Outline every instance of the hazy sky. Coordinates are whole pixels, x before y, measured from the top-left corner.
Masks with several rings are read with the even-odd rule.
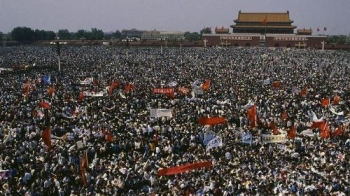
[[[141,30],[184,31],[198,32],[204,27],[229,27],[238,16],[238,11],[247,12],[285,12],[289,10],[291,19],[298,28],[312,28],[317,35],[316,28],[322,29],[319,33],[330,34],[350,34],[350,0],[171,0],[57,0],[0,0],[0,31],[6,33],[11,31],[14,27],[25,26],[34,29],[52,30],[56,32],[60,29],[67,29],[70,31],[76,31],[80,29],[91,30],[91,28],[96,28],[101,29],[105,32],[126,29],[136,28]],[[327,31],[323,32],[323,27],[327,27]]]

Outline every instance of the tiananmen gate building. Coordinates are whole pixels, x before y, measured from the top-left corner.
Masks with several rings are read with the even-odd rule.
[[[239,11],[238,18],[234,20],[234,24],[230,26],[232,29],[232,34],[223,27],[220,29],[215,28],[215,34],[202,34],[202,40],[206,46],[236,47],[241,46],[255,46],[278,47],[288,47],[305,48],[309,47],[314,48],[320,48],[322,42],[326,42],[327,36],[319,35],[312,35],[312,29],[305,29],[307,28],[298,29],[294,32],[297,26],[293,25],[294,20],[290,20],[289,11],[280,13],[251,13]]]

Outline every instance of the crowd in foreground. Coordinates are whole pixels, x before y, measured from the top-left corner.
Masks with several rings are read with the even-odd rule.
[[[30,196],[53,195],[65,196],[86,195],[250,195],[350,195],[349,123],[350,54],[346,52],[271,48],[180,48],[118,48],[97,46],[65,47],[61,49],[61,72],[58,71],[57,56],[51,47],[0,47],[0,68],[11,68],[15,65],[21,69],[0,72],[0,195],[23,195]],[[158,175],[160,169],[211,160],[211,166],[172,175]],[[292,137],[288,134],[287,141],[282,143],[261,143],[261,134],[277,134],[268,126],[272,121],[278,129],[278,134],[284,135],[293,127],[297,133]],[[223,117],[228,122],[205,127],[197,122],[200,117]],[[204,142],[209,132],[222,139],[222,145],[208,150]],[[171,117],[150,118],[150,112],[152,108],[172,109]],[[326,121],[330,131],[326,137],[320,136],[321,128],[310,128],[314,122],[320,120]],[[174,95],[152,93],[153,89],[169,87],[176,89]],[[253,104],[257,108],[255,127],[246,113]],[[210,87],[204,91],[193,84],[202,84],[210,79]],[[42,134],[50,128],[50,147]],[[244,135],[252,135],[251,143],[241,142]],[[48,109],[38,106],[41,102],[50,103]],[[326,99],[330,101],[325,107],[322,102]],[[88,96],[99,93],[103,96]],[[118,84],[109,89],[112,83]]]

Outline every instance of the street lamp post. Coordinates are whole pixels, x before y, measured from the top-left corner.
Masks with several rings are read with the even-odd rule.
[[[161,54],[163,54],[162,41],[163,43],[163,37],[161,35],[161,41],[160,39],[161,43]]]
[[[59,38],[57,35],[56,40],[56,49],[58,61],[58,66],[59,72],[61,72],[61,68],[60,55],[61,54],[60,49],[60,45]]]
[[[206,47],[206,43],[209,41],[206,39],[203,40],[204,44],[204,47]]]
[[[181,37],[180,42],[180,54],[182,52],[183,38],[184,37]]]

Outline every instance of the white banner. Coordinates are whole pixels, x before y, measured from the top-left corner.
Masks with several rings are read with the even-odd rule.
[[[287,135],[274,135],[262,134],[261,137],[262,143],[285,143],[287,139],[286,136]]]
[[[253,136],[250,134],[241,134],[241,142],[247,144],[251,144],[253,139]]]
[[[213,148],[217,147],[221,147],[223,146],[222,139],[221,137],[215,137],[215,138],[209,141],[207,145],[206,150],[208,151]]]
[[[170,87],[174,87],[178,85],[179,84],[175,81],[168,83],[169,88]]]
[[[211,131],[208,131],[204,133],[204,135],[203,144],[206,145],[213,139],[217,137],[216,136],[215,133]]]
[[[332,113],[339,116],[344,115],[344,112],[336,112],[334,108],[335,107],[330,106],[329,109]]]
[[[270,83],[270,78],[266,79],[263,81],[264,86],[265,85],[269,85],[271,82]]]
[[[81,85],[87,85],[93,82],[93,78],[92,77],[90,78],[86,78],[85,80],[81,81],[80,82]]]
[[[172,117],[172,110],[170,109],[150,109],[150,117]]]
[[[103,93],[103,91],[97,92],[98,93],[85,91],[83,92],[84,94],[84,96],[96,97],[100,97],[104,96]]]

